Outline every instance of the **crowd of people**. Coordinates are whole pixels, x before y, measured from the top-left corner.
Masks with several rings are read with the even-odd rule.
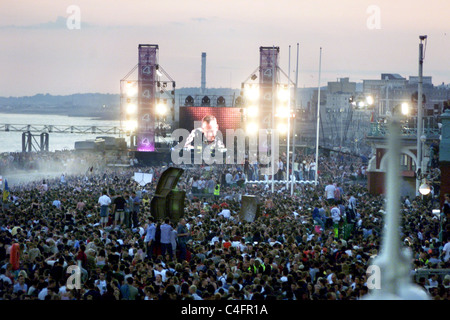
[[[292,196],[289,186],[277,182],[273,193],[270,184],[244,183],[250,180],[246,166],[227,165],[214,167],[187,166],[176,188],[187,192],[184,217],[177,221],[155,219],[149,206],[160,176],[167,166],[149,167],[95,167],[87,161],[82,174],[67,174],[57,178],[35,181],[10,188],[7,198],[3,199],[0,220],[0,299],[7,300],[330,300],[359,300],[369,292],[367,269],[374,257],[379,253],[385,212],[385,197],[370,195],[364,185],[352,182],[351,173],[365,170],[360,158],[341,161],[325,156],[319,160],[319,184],[297,183]],[[450,277],[433,271],[449,268],[450,244],[448,219],[450,215],[450,199],[448,195],[440,217],[431,211],[440,205],[435,202],[423,202],[419,197],[402,201],[402,241],[412,251],[411,279],[426,290],[432,299],[440,300],[449,299]],[[240,216],[242,195],[258,196],[260,210],[251,223]],[[132,179],[136,170],[153,173],[152,182],[143,186]],[[311,164],[311,158],[306,156],[297,162]],[[218,184],[221,191],[213,193]]]

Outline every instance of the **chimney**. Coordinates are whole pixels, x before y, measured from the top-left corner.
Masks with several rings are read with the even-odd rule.
[[[206,90],[206,52],[202,52],[202,56],[201,73],[201,94],[204,94]]]

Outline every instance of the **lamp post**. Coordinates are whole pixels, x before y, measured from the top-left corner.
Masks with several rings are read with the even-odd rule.
[[[419,185],[418,192],[423,196],[427,196],[431,191],[431,189],[429,185],[427,184],[426,175],[421,172],[420,171],[417,175],[417,182]]]
[[[426,34],[425,36],[419,36],[420,41],[419,48],[419,60],[418,83],[418,89],[417,112],[417,151],[416,170],[419,174],[421,169],[422,163],[422,149],[421,136],[422,132],[423,104],[422,90],[423,86],[423,43],[427,38]],[[417,196],[420,186],[418,180],[416,186],[416,194]]]
[[[290,141],[290,117],[291,97],[290,93],[291,89],[290,84],[290,75],[291,71],[290,68],[291,50],[291,46],[289,44],[289,53],[288,74],[288,102],[288,109],[287,128],[287,149],[286,170],[286,191],[288,188],[290,176],[289,173],[289,161]]]

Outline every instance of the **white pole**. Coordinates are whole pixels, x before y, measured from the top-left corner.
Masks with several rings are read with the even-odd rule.
[[[294,99],[295,103],[294,108],[294,112],[297,105],[297,97],[298,77],[298,67],[299,47],[299,43],[297,43],[297,53],[296,72],[296,77],[295,86]],[[297,119],[293,118],[293,139],[292,154],[293,152],[292,159],[292,171],[294,167],[295,153],[295,124],[296,120]],[[292,178],[291,183],[291,195],[293,195],[294,182],[294,178]]]
[[[386,192],[387,203],[386,226],[386,234],[383,240],[383,248],[390,264],[392,267],[388,269],[391,273],[389,273],[390,279],[385,285],[393,286],[386,291],[394,294],[398,293],[395,291],[397,274],[396,267],[400,262],[399,253],[400,255],[399,220],[399,214],[400,206],[399,202],[400,196],[400,186],[399,182],[400,176],[400,137],[400,127],[395,117],[390,123],[389,137],[388,139],[389,153]]]
[[[378,288],[372,288],[371,293],[364,299],[383,300],[395,300],[399,299],[412,300],[425,300],[429,299],[427,293],[422,289],[411,282],[409,273],[411,268],[409,264],[412,258],[402,246],[400,232],[400,183],[401,179],[400,172],[400,150],[401,146],[400,137],[400,123],[393,109],[391,121],[389,121],[388,154],[388,169],[386,175],[386,198],[387,202],[386,209],[385,224],[381,246],[380,253],[372,262],[370,266],[371,268],[375,267],[380,269]]]
[[[272,166],[271,164],[272,170],[272,181],[271,190],[273,194],[274,192],[274,186],[275,162],[275,150],[274,152],[275,144],[275,101],[276,97],[274,93],[275,91],[275,46],[273,46],[272,57],[272,108],[271,139],[271,150]]]
[[[418,91],[417,114],[417,151],[416,168],[416,172],[421,169],[422,161],[422,146],[421,142],[422,126],[423,111],[422,98],[423,76],[423,45],[422,41],[427,38],[424,36],[420,36],[421,41],[419,45],[419,63],[418,86]],[[420,195],[419,192],[420,181],[416,179],[416,195]]]
[[[288,108],[287,129],[287,149],[286,170],[286,190],[288,189],[289,181],[290,181],[289,168],[289,161],[290,141],[290,114],[291,116],[290,110],[291,106],[290,102],[291,98],[290,91],[291,93],[290,80],[290,67],[291,51],[291,47],[289,44],[289,53],[288,74],[288,88],[289,92],[288,103]]]
[[[321,72],[321,65],[322,47],[320,47],[319,68],[318,92],[317,115],[316,136],[316,142],[315,169],[315,184],[317,187],[318,179],[318,163],[319,143],[319,134],[320,114],[320,92]]]

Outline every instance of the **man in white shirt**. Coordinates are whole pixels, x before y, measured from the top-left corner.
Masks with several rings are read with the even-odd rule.
[[[282,160],[281,161],[281,157],[278,162],[278,165],[277,180],[282,180],[283,178],[284,168],[284,164]]]
[[[350,209],[355,211],[356,212],[357,201],[356,199],[350,191],[348,201],[348,205]]]
[[[100,278],[95,281],[95,285],[99,290],[101,295],[102,295],[106,292],[107,288],[107,283],[106,279],[105,274],[104,272],[101,272],[99,277]]]
[[[108,221],[109,206],[111,203],[111,199],[108,195],[106,189],[104,189],[102,193],[102,197],[101,195],[98,200],[98,204],[100,205],[100,222],[102,226],[102,228],[105,228]]]
[[[62,174],[60,178],[60,183],[64,185],[65,183],[66,185],[65,174]]]
[[[298,161],[295,161],[293,167],[293,174],[296,180],[300,180],[299,175],[299,165],[300,165]]]
[[[47,297],[48,291],[47,286],[45,287],[39,292],[38,297],[39,300],[45,300],[46,295]]]
[[[218,216],[222,216],[223,218],[228,219],[231,217],[231,211],[229,209],[225,209],[225,207],[218,215]]]
[[[336,187],[333,185],[331,181],[330,180],[325,188],[325,196],[326,200],[329,205],[334,205],[335,201],[334,200],[334,194]]]
[[[52,202],[52,205],[58,209],[62,208],[61,207],[61,203],[60,200],[56,199]]]
[[[155,278],[157,274],[161,275],[162,281],[163,282],[165,283],[167,279],[166,274],[167,270],[163,268],[161,264],[158,264],[156,268],[155,270],[154,268],[154,272]]]
[[[449,239],[448,237],[447,242],[444,246],[442,251],[443,259],[444,262],[448,262],[450,257],[450,237]]]
[[[406,196],[404,203],[407,207],[411,207],[411,203],[409,199],[409,196]]]
[[[310,180],[311,180],[315,179],[315,175],[316,165],[315,161],[312,161],[310,164],[309,168]]]
[[[228,171],[225,176],[225,179],[228,186],[232,185],[233,181],[233,177],[231,173]]]

